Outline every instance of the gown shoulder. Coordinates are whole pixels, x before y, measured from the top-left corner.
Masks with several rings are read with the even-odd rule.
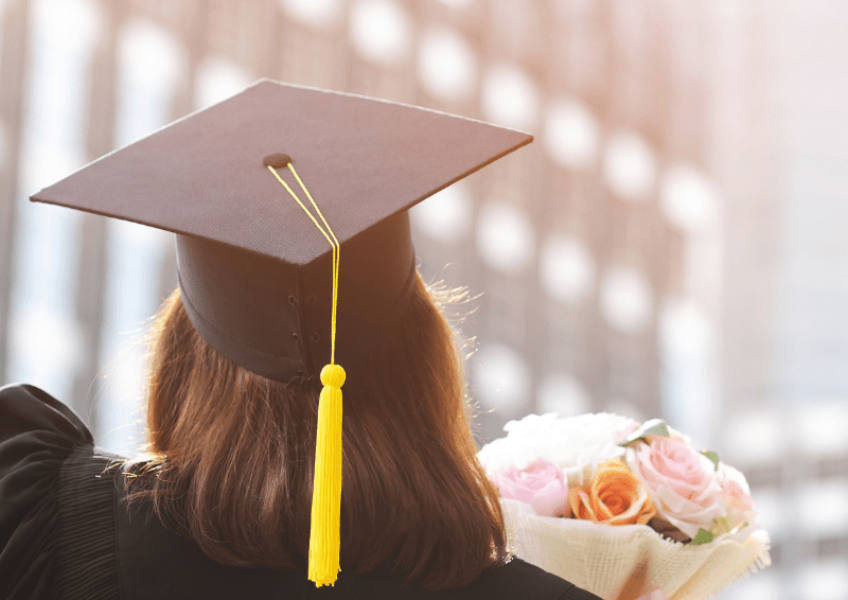
[[[596,596],[517,557],[504,566],[489,569],[465,589],[461,588],[455,591],[447,591],[445,598],[467,599],[500,598],[506,599],[545,598],[552,600],[602,600]]]
[[[88,428],[72,410],[39,388],[29,385],[8,385],[0,388],[0,598],[50,598],[79,564],[91,557],[84,549],[68,560],[61,559],[66,539],[79,539],[79,532],[70,531],[78,527],[83,528],[97,510],[111,509],[111,486],[100,484],[85,500],[86,507],[65,497],[83,471],[102,467],[91,462],[94,440]],[[101,587],[104,582],[102,576],[95,576],[91,584]]]

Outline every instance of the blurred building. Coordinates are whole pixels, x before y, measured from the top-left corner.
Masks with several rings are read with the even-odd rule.
[[[444,110],[532,132],[536,143],[432,197],[413,211],[417,252],[425,278],[468,287],[479,299],[457,309],[464,335],[476,338],[468,365],[470,391],[480,411],[480,440],[496,437],[505,421],[530,412],[612,410],[639,418],[660,415],[747,470],[776,543],[775,567],[725,596],[774,599],[848,597],[848,478],[845,436],[848,342],[848,276],[846,160],[846,111],[846,9],[836,1],[711,0],[680,2],[614,0],[347,0],[0,0],[0,379],[31,381],[75,407],[107,449],[131,453],[141,445],[143,349],[138,337],[161,301],[176,285],[172,236],[151,229],[27,202],[25,197],[108,151],[132,142],[180,116],[225,98],[260,77],[363,94]],[[831,518],[821,518],[815,504],[827,501]]]
[[[725,57],[716,91],[722,98],[717,115],[716,175],[722,186],[726,214],[721,367],[723,415],[718,441],[727,460],[744,470],[752,486],[765,525],[772,534],[775,568],[726,595],[736,598],[848,598],[848,414],[848,268],[848,148],[845,143],[848,124],[848,39],[844,34],[848,11],[846,4],[829,0],[793,1],[728,4],[721,48]]]

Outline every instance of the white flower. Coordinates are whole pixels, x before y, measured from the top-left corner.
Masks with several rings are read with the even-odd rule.
[[[480,450],[478,457],[487,472],[491,474],[507,468],[525,469],[537,460],[543,460],[553,464],[563,471],[572,483],[582,484],[583,476],[590,476],[596,466],[609,459],[624,456],[625,449],[619,445],[629,433],[638,428],[639,424],[632,419],[608,413],[592,413],[566,418],[558,418],[555,412],[543,415],[530,414],[519,421],[510,421],[503,427],[508,436],[492,441]]]

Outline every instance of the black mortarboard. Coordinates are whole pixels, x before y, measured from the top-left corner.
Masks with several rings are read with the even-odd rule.
[[[280,382],[317,375],[330,353],[331,253],[327,241],[265,166],[262,159],[277,152],[287,154],[342,244],[343,265],[340,270],[337,347],[338,363],[352,368],[383,341],[403,311],[415,268],[406,210],[436,192],[532,140],[527,134],[422,108],[262,80],[227,100],[185,117],[132,144],[104,156],[61,181],[33,195],[31,199],[139,223],[177,233],[178,272],[183,301],[197,330],[213,347],[251,371]],[[285,168],[279,172],[299,193],[298,185]]]
[[[31,199],[140,223],[176,233],[179,283],[185,308],[198,332],[211,346],[252,372],[282,382],[313,379],[324,364],[318,415],[309,576],[318,585],[333,584],[338,571],[341,480],[341,388],[346,373],[339,365],[354,367],[385,339],[404,312],[414,279],[415,266],[407,208],[532,140],[530,135],[425,109],[349,95],[261,81],[232,98],[191,115],[94,162],[56,184],[35,194]],[[307,198],[318,214],[308,218]],[[342,265],[335,261],[337,237]],[[338,314],[330,310],[338,296]],[[332,346],[338,363],[330,359]]]

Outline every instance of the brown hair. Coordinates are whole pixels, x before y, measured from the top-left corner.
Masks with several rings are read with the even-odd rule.
[[[504,524],[497,493],[480,466],[466,414],[461,354],[452,331],[440,308],[451,291],[429,291],[418,276],[407,313],[383,347],[350,372],[344,387],[343,488],[341,515],[341,569],[358,574],[385,567],[399,570],[406,578],[432,590],[456,587],[474,580],[485,568],[506,562]],[[210,557],[223,564],[294,568],[305,566],[308,549],[318,394],[299,385],[279,383],[249,372],[215,350],[196,333],[176,290],[163,305],[154,325],[148,391],[149,445],[155,458],[129,467],[139,473],[156,474],[135,496],[148,496],[162,520],[176,523]]]

